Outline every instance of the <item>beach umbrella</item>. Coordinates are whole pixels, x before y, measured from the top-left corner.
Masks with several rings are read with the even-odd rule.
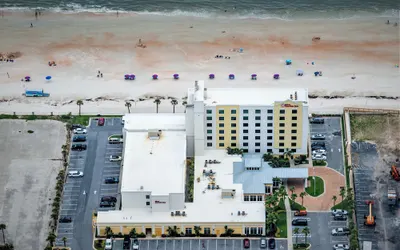
[[[132,74],[130,75],[129,76],[130,81],[131,80],[135,80],[135,76],[136,75]]]
[[[303,70],[299,69],[297,70],[296,71],[296,75],[298,76],[302,76],[304,74]]]
[[[257,74],[252,74],[251,77],[252,80],[256,80],[257,78]]]
[[[215,74],[209,74],[209,79],[214,79],[215,78]]]
[[[314,71],[314,75],[317,76],[320,74],[317,70],[315,73]]]
[[[158,79],[158,75],[157,74],[153,74],[152,78],[154,79],[152,80],[157,80]]]
[[[45,79],[47,80],[51,80],[52,77],[50,76],[46,76]]]
[[[229,74],[229,79],[233,80],[235,77],[235,75],[233,74]]]
[[[279,79],[280,75],[278,74],[274,74],[273,77],[275,79]]]
[[[286,65],[291,65],[292,64],[292,60],[291,59],[287,59],[286,61]]]
[[[179,79],[179,74],[174,74],[173,77],[175,79]]]

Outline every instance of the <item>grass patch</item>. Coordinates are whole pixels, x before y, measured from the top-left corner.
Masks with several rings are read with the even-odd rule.
[[[354,114],[350,114],[350,123],[352,140],[359,141],[381,141],[378,139],[382,139],[382,136],[387,130],[390,125],[394,125],[394,129],[396,127],[395,124],[399,123],[399,119],[398,115],[392,115],[388,114],[380,115],[376,114],[372,115]]]
[[[105,246],[105,241],[103,240],[95,240],[94,242],[94,246],[96,250],[104,250]]]
[[[299,210],[306,210],[306,208],[300,204],[290,199],[289,198],[291,209],[292,210],[294,211]],[[297,199],[302,199],[300,198],[299,198]]]
[[[344,202],[341,202],[332,207],[331,210],[336,209],[343,209],[349,211],[351,210],[349,206],[349,201],[346,197],[343,201]]]
[[[287,227],[286,212],[284,211],[279,211],[277,215],[278,215],[278,220],[276,225],[278,229],[275,236],[278,238],[287,238]]]
[[[321,195],[324,191],[324,183],[323,179],[317,176],[309,178],[309,181],[308,181],[310,185],[305,189],[307,193],[311,196],[315,197]]]
[[[115,134],[113,135],[112,135],[108,137],[109,139],[113,138],[122,139],[123,137],[123,135],[119,134]]]
[[[326,166],[327,164],[327,162],[323,160],[313,160],[313,166]]]

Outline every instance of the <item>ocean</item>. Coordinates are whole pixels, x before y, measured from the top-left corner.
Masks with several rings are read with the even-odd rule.
[[[0,0],[0,9],[4,10],[21,11],[25,11],[39,9],[57,12],[101,12],[134,12],[140,14],[171,15],[172,16],[189,16],[219,18],[261,18],[268,19],[273,18],[286,20],[304,18],[343,19],[363,17],[378,17],[399,18],[400,2],[395,0],[292,0],[197,0],[75,0],[71,1],[53,0]]]

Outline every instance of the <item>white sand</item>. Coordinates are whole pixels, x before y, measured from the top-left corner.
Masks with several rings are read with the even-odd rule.
[[[122,16],[83,14],[76,15],[46,14],[35,22],[33,14],[7,13],[0,23],[0,34],[7,34],[0,44],[0,53],[20,51],[24,54],[13,63],[0,63],[0,100],[0,113],[27,113],[34,112],[38,114],[78,112],[75,100],[82,99],[109,98],[115,101],[85,102],[82,111],[87,114],[118,114],[128,111],[124,106],[124,100],[137,100],[144,96],[168,96],[180,99],[185,96],[188,87],[192,87],[195,80],[206,80],[206,87],[303,87],[309,89],[310,94],[321,96],[336,95],[348,97],[344,99],[310,99],[311,111],[318,113],[339,113],[344,106],[376,108],[400,108],[400,100],[377,100],[363,96],[383,96],[400,97],[400,72],[394,65],[399,63],[399,28],[384,24],[384,19],[360,20],[348,20],[290,21],[253,19],[239,20],[220,19],[216,20],[198,18],[139,15]],[[48,98],[26,98],[22,96],[25,89],[43,89],[52,95]],[[155,104],[151,101],[136,102],[136,108],[132,108],[132,112],[155,112]],[[168,100],[162,100],[160,112],[172,112],[172,107]],[[123,76],[128,73],[137,75],[136,81],[124,81]],[[19,81],[27,74],[34,80],[28,83]],[[303,69],[306,74],[302,77],[295,76],[296,69]],[[139,38],[148,48],[135,48]],[[321,36],[321,41],[316,43],[311,42],[312,36]],[[58,62],[56,68],[46,65],[49,60]],[[293,60],[293,66],[285,66],[284,61],[289,58]],[[314,77],[313,71],[323,71],[323,77]],[[216,74],[216,80],[207,80],[209,72]],[[244,53],[231,52],[232,48],[244,48]],[[217,54],[231,57],[231,59],[214,59]],[[161,75],[158,81],[150,80],[153,73]],[[179,73],[181,77],[177,82],[171,78],[174,73]],[[258,81],[249,80],[252,73],[258,74]],[[227,79],[231,72],[237,76],[233,82]],[[272,79],[274,72],[282,76],[278,81]],[[104,73],[103,78],[96,78],[98,69]],[[50,74],[53,78],[49,83],[43,79]],[[176,112],[181,112],[185,109],[180,104]],[[35,28],[29,28],[30,22],[34,24]],[[354,73],[357,79],[350,79]]]

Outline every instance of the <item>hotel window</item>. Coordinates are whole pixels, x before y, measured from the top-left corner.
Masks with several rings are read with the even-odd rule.
[[[243,140],[248,140],[248,136],[243,136]]]
[[[150,199],[150,195],[146,195],[146,199]]]
[[[297,136],[293,136],[292,135],[291,140],[297,140]]]
[[[271,192],[271,186],[265,186],[265,192],[266,194],[270,194]]]
[[[255,111],[256,114],[260,114],[261,112],[261,110],[257,109]]]
[[[273,120],[273,117],[272,116],[268,116],[267,119],[268,120]]]
[[[293,115],[292,120],[296,121],[297,120],[297,116],[294,116]]]
[[[248,127],[248,123],[244,123],[243,126],[244,127]]]
[[[207,140],[212,140],[212,136],[207,136]]]
[[[291,149],[292,154],[293,153],[296,153],[298,151],[295,149]]]
[[[249,228],[247,227],[245,227],[245,235],[248,235],[249,233]]]
[[[224,136],[219,136],[219,140],[224,140]]]
[[[284,145],[284,143],[279,143],[279,147],[283,147]]]
[[[256,201],[256,196],[255,195],[251,195],[250,197],[250,201]]]
[[[224,147],[224,143],[219,143],[219,147]]]
[[[292,133],[297,133],[297,130],[291,130]]]
[[[285,130],[279,130],[279,132],[280,134],[285,133]]]
[[[260,132],[260,130],[254,130],[256,131],[254,132],[259,134]]]
[[[292,114],[297,114],[298,113],[297,109],[293,109],[292,112]]]
[[[285,150],[283,149],[279,149],[279,153],[284,153]]]
[[[284,127],[285,125],[285,123],[279,123],[279,127]]]
[[[280,119],[281,121],[286,119],[284,118],[286,117],[279,117],[279,121]]]
[[[267,133],[272,133],[272,130],[267,130]]]
[[[146,206],[150,206],[150,202],[146,202]]]
[[[258,233],[259,235],[263,235],[263,228],[262,227],[258,227]]]
[[[231,130],[231,134],[236,134],[236,130]]]
[[[207,143],[207,147],[212,147],[212,143]]]
[[[269,142],[268,141],[267,146],[271,147],[273,145],[271,144],[273,143]]]
[[[231,114],[236,114],[237,110],[236,112],[236,109],[232,109],[231,112]]]
[[[237,140],[237,137],[235,136],[231,136],[231,140],[233,140],[233,141]]]
[[[207,109],[206,113],[208,114],[212,114],[212,110],[208,109]]]
[[[263,199],[261,195],[258,195],[257,197],[257,201],[262,201]]]
[[[244,116],[243,119],[244,120],[248,120],[248,116]]]
[[[257,234],[257,228],[253,227],[251,227],[250,232],[250,234],[255,235]]]
[[[235,127],[234,128],[237,126],[236,123],[231,123],[231,127]]]
[[[261,117],[260,116],[256,116],[255,119],[256,120],[261,120]]]
[[[271,136],[267,136],[267,140],[272,140],[274,138]]]
[[[212,134],[212,130],[207,130],[207,134]]]
[[[248,195],[244,195],[244,201],[249,201],[249,196]]]
[[[219,130],[219,134],[224,134],[224,130]]]
[[[209,120],[212,120],[212,118],[213,117],[209,116],[208,115],[207,120],[211,121]]]
[[[255,125],[256,127],[260,127],[260,123],[256,123]]]
[[[238,119],[235,117],[231,117],[232,122],[233,121],[236,121]]]
[[[212,127],[212,123],[207,123],[207,127]]]
[[[244,154],[245,153],[248,153],[248,149],[243,149]]]
[[[248,130],[246,129],[247,130],[243,130],[243,133],[248,133]]]
[[[267,123],[267,127],[272,127],[273,125],[273,123]]]
[[[260,140],[260,136],[255,136],[255,140]]]
[[[259,147],[260,145],[259,141],[258,143],[257,141],[255,144],[256,147]]]
[[[248,143],[246,142],[242,144],[244,145],[243,146],[247,147],[248,145]]]
[[[280,114],[285,114],[285,110],[281,109],[280,112]]]
[[[267,112],[268,114],[272,114],[273,112],[273,110],[268,110]]]
[[[186,228],[185,231],[186,235],[192,235],[192,228]]]
[[[279,136],[279,140],[284,140],[284,136]]]
[[[224,127],[224,123],[220,123],[218,124],[220,128],[223,128]]]
[[[297,123],[292,123],[292,127],[297,127]]]
[[[291,143],[292,148],[293,147],[296,147],[298,145],[295,143]]]
[[[220,114],[224,114],[224,110],[223,109],[219,109],[221,110],[218,110],[219,115]]]
[[[248,110],[246,109],[244,110],[243,111],[244,114],[248,114]]]
[[[231,147],[236,147],[236,143],[231,143]]]
[[[273,152],[272,149],[267,149],[268,154],[269,153],[272,153]]]
[[[205,226],[204,231],[205,236],[206,235],[210,235],[211,233],[210,228],[207,227],[207,229]]]
[[[260,153],[260,149],[255,149],[255,153]]]
[[[224,117],[219,117],[218,119],[221,121],[225,120],[224,119]]]

